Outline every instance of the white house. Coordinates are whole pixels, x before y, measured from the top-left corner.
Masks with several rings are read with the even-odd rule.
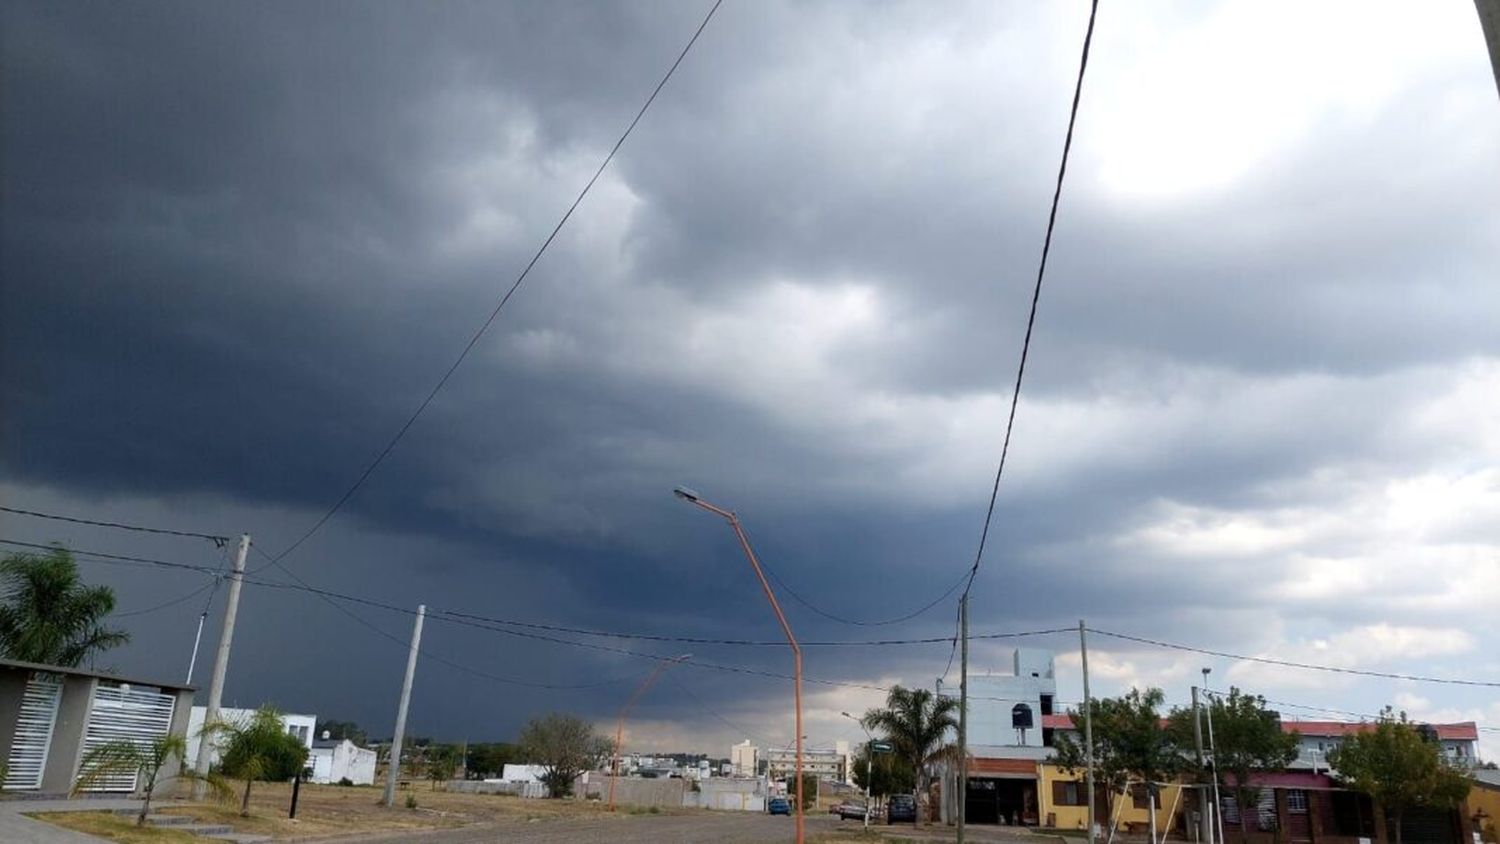
[[[542,778],[546,771],[545,766],[529,764],[504,764],[501,780],[505,782],[540,783]]]
[[[375,751],[358,747],[347,739],[336,740],[318,739],[313,742],[309,760],[313,773],[311,782],[323,784],[336,784],[346,778],[356,785],[374,785],[377,756]]]
[[[283,727],[287,733],[296,737],[312,753],[316,716],[309,714],[299,714],[283,713],[281,716]],[[197,758],[201,733],[206,715],[206,706],[193,706],[190,712],[187,737],[188,751],[185,758],[191,767]],[[257,710],[251,709],[220,708],[220,720],[238,725],[247,725]],[[210,763],[216,764],[218,760],[217,748]]]

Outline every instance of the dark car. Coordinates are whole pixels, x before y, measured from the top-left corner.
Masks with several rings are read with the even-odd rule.
[[[867,811],[864,803],[847,802],[836,805],[831,809],[831,813],[836,814],[843,820],[851,819],[864,820]]]
[[[899,821],[906,822],[916,822],[916,806],[914,796],[905,794],[898,794],[889,796],[887,801],[886,820],[888,825]]]
[[[790,804],[787,799],[780,797],[772,797],[767,805],[767,810],[770,815],[786,815],[790,816],[791,812]]]

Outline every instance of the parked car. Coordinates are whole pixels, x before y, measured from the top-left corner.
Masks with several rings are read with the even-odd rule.
[[[899,821],[906,822],[915,822],[917,815],[916,803],[913,795],[903,794],[890,795],[887,801],[886,814],[886,821],[888,825]]]
[[[785,798],[781,797],[772,797],[767,805],[767,810],[770,815],[791,815],[791,809],[789,801]]]
[[[862,803],[852,802],[846,802],[836,805],[831,809],[831,813],[838,815],[841,820],[846,819],[851,819],[864,820],[867,812],[866,806]]]

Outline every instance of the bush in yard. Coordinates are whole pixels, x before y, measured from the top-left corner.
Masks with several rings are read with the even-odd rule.
[[[612,746],[608,740],[599,735],[591,724],[575,716],[559,713],[553,713],[541,718],[531,720],[522,732],[520,742],[527,760],[543,768],[542,781],[553,799],[570,796],[575,778],[580,774],[596,768],[610,753]]]
[[[273,706],[261,706],[245,725],[222,722],[204,726],[204,736],[220,736],[222,751],[219,770],[224,776],[245,781],[240,814],[248,817],[251,788],[254,781],[287,781],[303,769],[307,760],[307,749],[294,737],[284,731],[281,715]]]

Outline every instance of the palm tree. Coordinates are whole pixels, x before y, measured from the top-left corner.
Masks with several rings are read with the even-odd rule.
[[[81,775],[71,790],[74,795],[93,786],[111,775],[134,775],[144,778],[144,799],[137,818],[137,826],[144,826],[161,770],[174,759],[180,761],[186,756],[186,741],[181,735],[166,735],[143,744],[122,739],[112,741],[97,747],[85,754],[80,764]],[[232,791],[218,776],[203,777],[220,798],[232,798]],[[182,768],[176,776],[183,779],[200,779],[196,773]]]
[[[932,763],[955,754],[955,746],[945,741],[949,730],[957,727],[958,703],[951,698],[939,697],[924,689],[907,689],[897,685],[889,691],[886,706],[869,710],[861,721],[867,729],[882,731],[892,745],[895,755],[912,768],[917,792],[913,795],[918,807],[915,824],[920,826],[922,817],[920,795],[926,794],[928,785],[927,769]]]
[[[108,649],[129,642],[128,633],[103,627],[102,621],[114,608],[113,590],[104,586],[89,587],[80,581],[75,564],[68,550],[58,547],[44,555],[16,554],[0,560],[0,632],[0,656],[19,661],[73,667]]]
[[[253,781],[289,780],[306,764],[307,750],[303,744],[284,730],[281,715],[273,706],[261,706],[245,724],[221,721],[205,726],[202,731],[203,741],[221,735],[227,738],[223,745],[220,767],[221,775],[244,780],[245,784],[241,803],[240,816],[248,818],[250,797]]]

